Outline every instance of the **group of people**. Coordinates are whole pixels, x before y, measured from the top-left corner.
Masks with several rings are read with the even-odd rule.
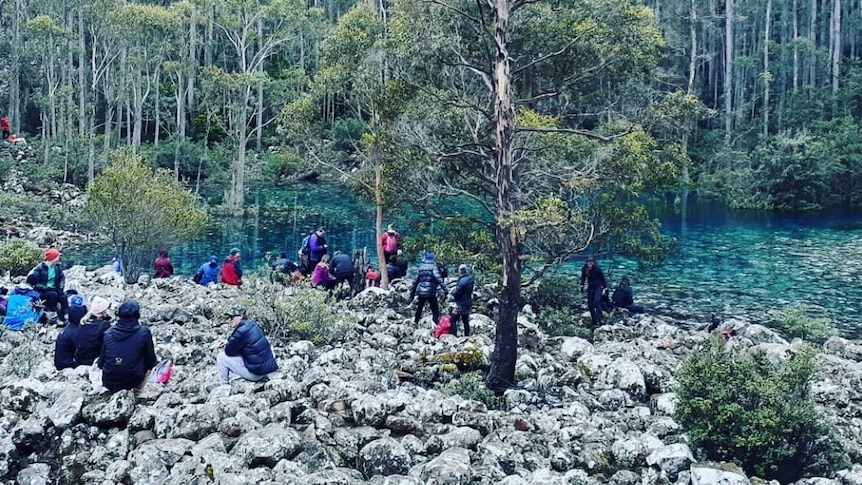
[[[645,311],[643,306],[634,303],[633,292],[629,278],[624,276],[621,280],[620,284],[614,291],[612,296],[608,297],[607,293],[608,283],[603,271],[592,257],[588,257],[581,270],[580,287],[581,293],[584,293],[584,288],[586,283],[586,291],[587,305],[590,313],[592,325],[597,326],[602,324],[605,311],[610,311],[616,308],[622,308],[634,313],[641,313]]]

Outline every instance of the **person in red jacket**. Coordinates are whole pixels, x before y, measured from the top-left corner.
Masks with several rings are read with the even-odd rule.
[[[221,273],[221,280],[224,284],[237,286],[241,286],[242,282],[242,269],[240,261],[240,248],[232,248],[229,256],[225,258]]]
[[[174,274],[174,269],[171,261],[168,255],[168,251],[164,249],[160,251],[159,256],[154,262],[154,278],[169,278]]]
[[[11,133],[11,123],[8,117],[4,116],[0,121],[0,129],[2,129],[2,138],[4,141],[8,139]]]
[[[381,239],[381,243],[384,251],[385,263],[389,263],[393,257],[398,254],[400,244],[401,236],[394,228],[394,224],[389,224],[387,231],[382,234]]]

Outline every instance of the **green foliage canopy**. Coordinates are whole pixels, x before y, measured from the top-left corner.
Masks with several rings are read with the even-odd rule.
[[[178,245],[198,235],[205,225],[208,217],[205,210],[197,207],[196,197],[173,179],[172,174],[161,170],[153,171],[144,163],[143,159],[126,151],[116,152],[113,165],[95,179],[87,191],[88,201],[84,211],[90,223],[109,238],[117,254],[123,259],[126,282],[135,282],[142,271],[159,249]]]

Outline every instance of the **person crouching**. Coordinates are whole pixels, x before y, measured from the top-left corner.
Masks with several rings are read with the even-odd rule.
[[[276,371],[278,367],[270,345],[262,329],[253,321],[248,319],[245,307],[238,305],[233,305],[228,313],[233,329],[231,334],[227,340],[219,342],[218,347],[225,349],[217,356],[217,368],[220,385],[229,384],[231,372],[247,380],[256,382],[263,379],[269,374]]]

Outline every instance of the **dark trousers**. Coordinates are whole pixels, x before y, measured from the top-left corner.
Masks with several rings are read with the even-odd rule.
[[[593,325],[601,325],[603,318],[602,299],[603,289],[599,286],[587,288],[587,301],[588,307],[591,317],[591,321]]]
[[[64,320],[68,309],[68,302],[65,293],[59,290],[53,289],[47,289],[40,292],[41,298],[45,303],[45,311],[57,312],[59,318]]]
[[[417,300],[417,308],[415,313],[415,317],[414,321],[418,324],[426,301],[430,306],[432,313],[432,319],[435,325],[439,323],[440,313],[439,308],[439,304],[435,294],[434,296],[428,297],[419,296]]]
[[[470,336],[469,316],[470,312],[468,311],[460,310],[458,314],[451,315],[451,321],[450,332],[453,336],[458,334],[458,322],[459,318],[463,323],[464,329],[464,336]]]

